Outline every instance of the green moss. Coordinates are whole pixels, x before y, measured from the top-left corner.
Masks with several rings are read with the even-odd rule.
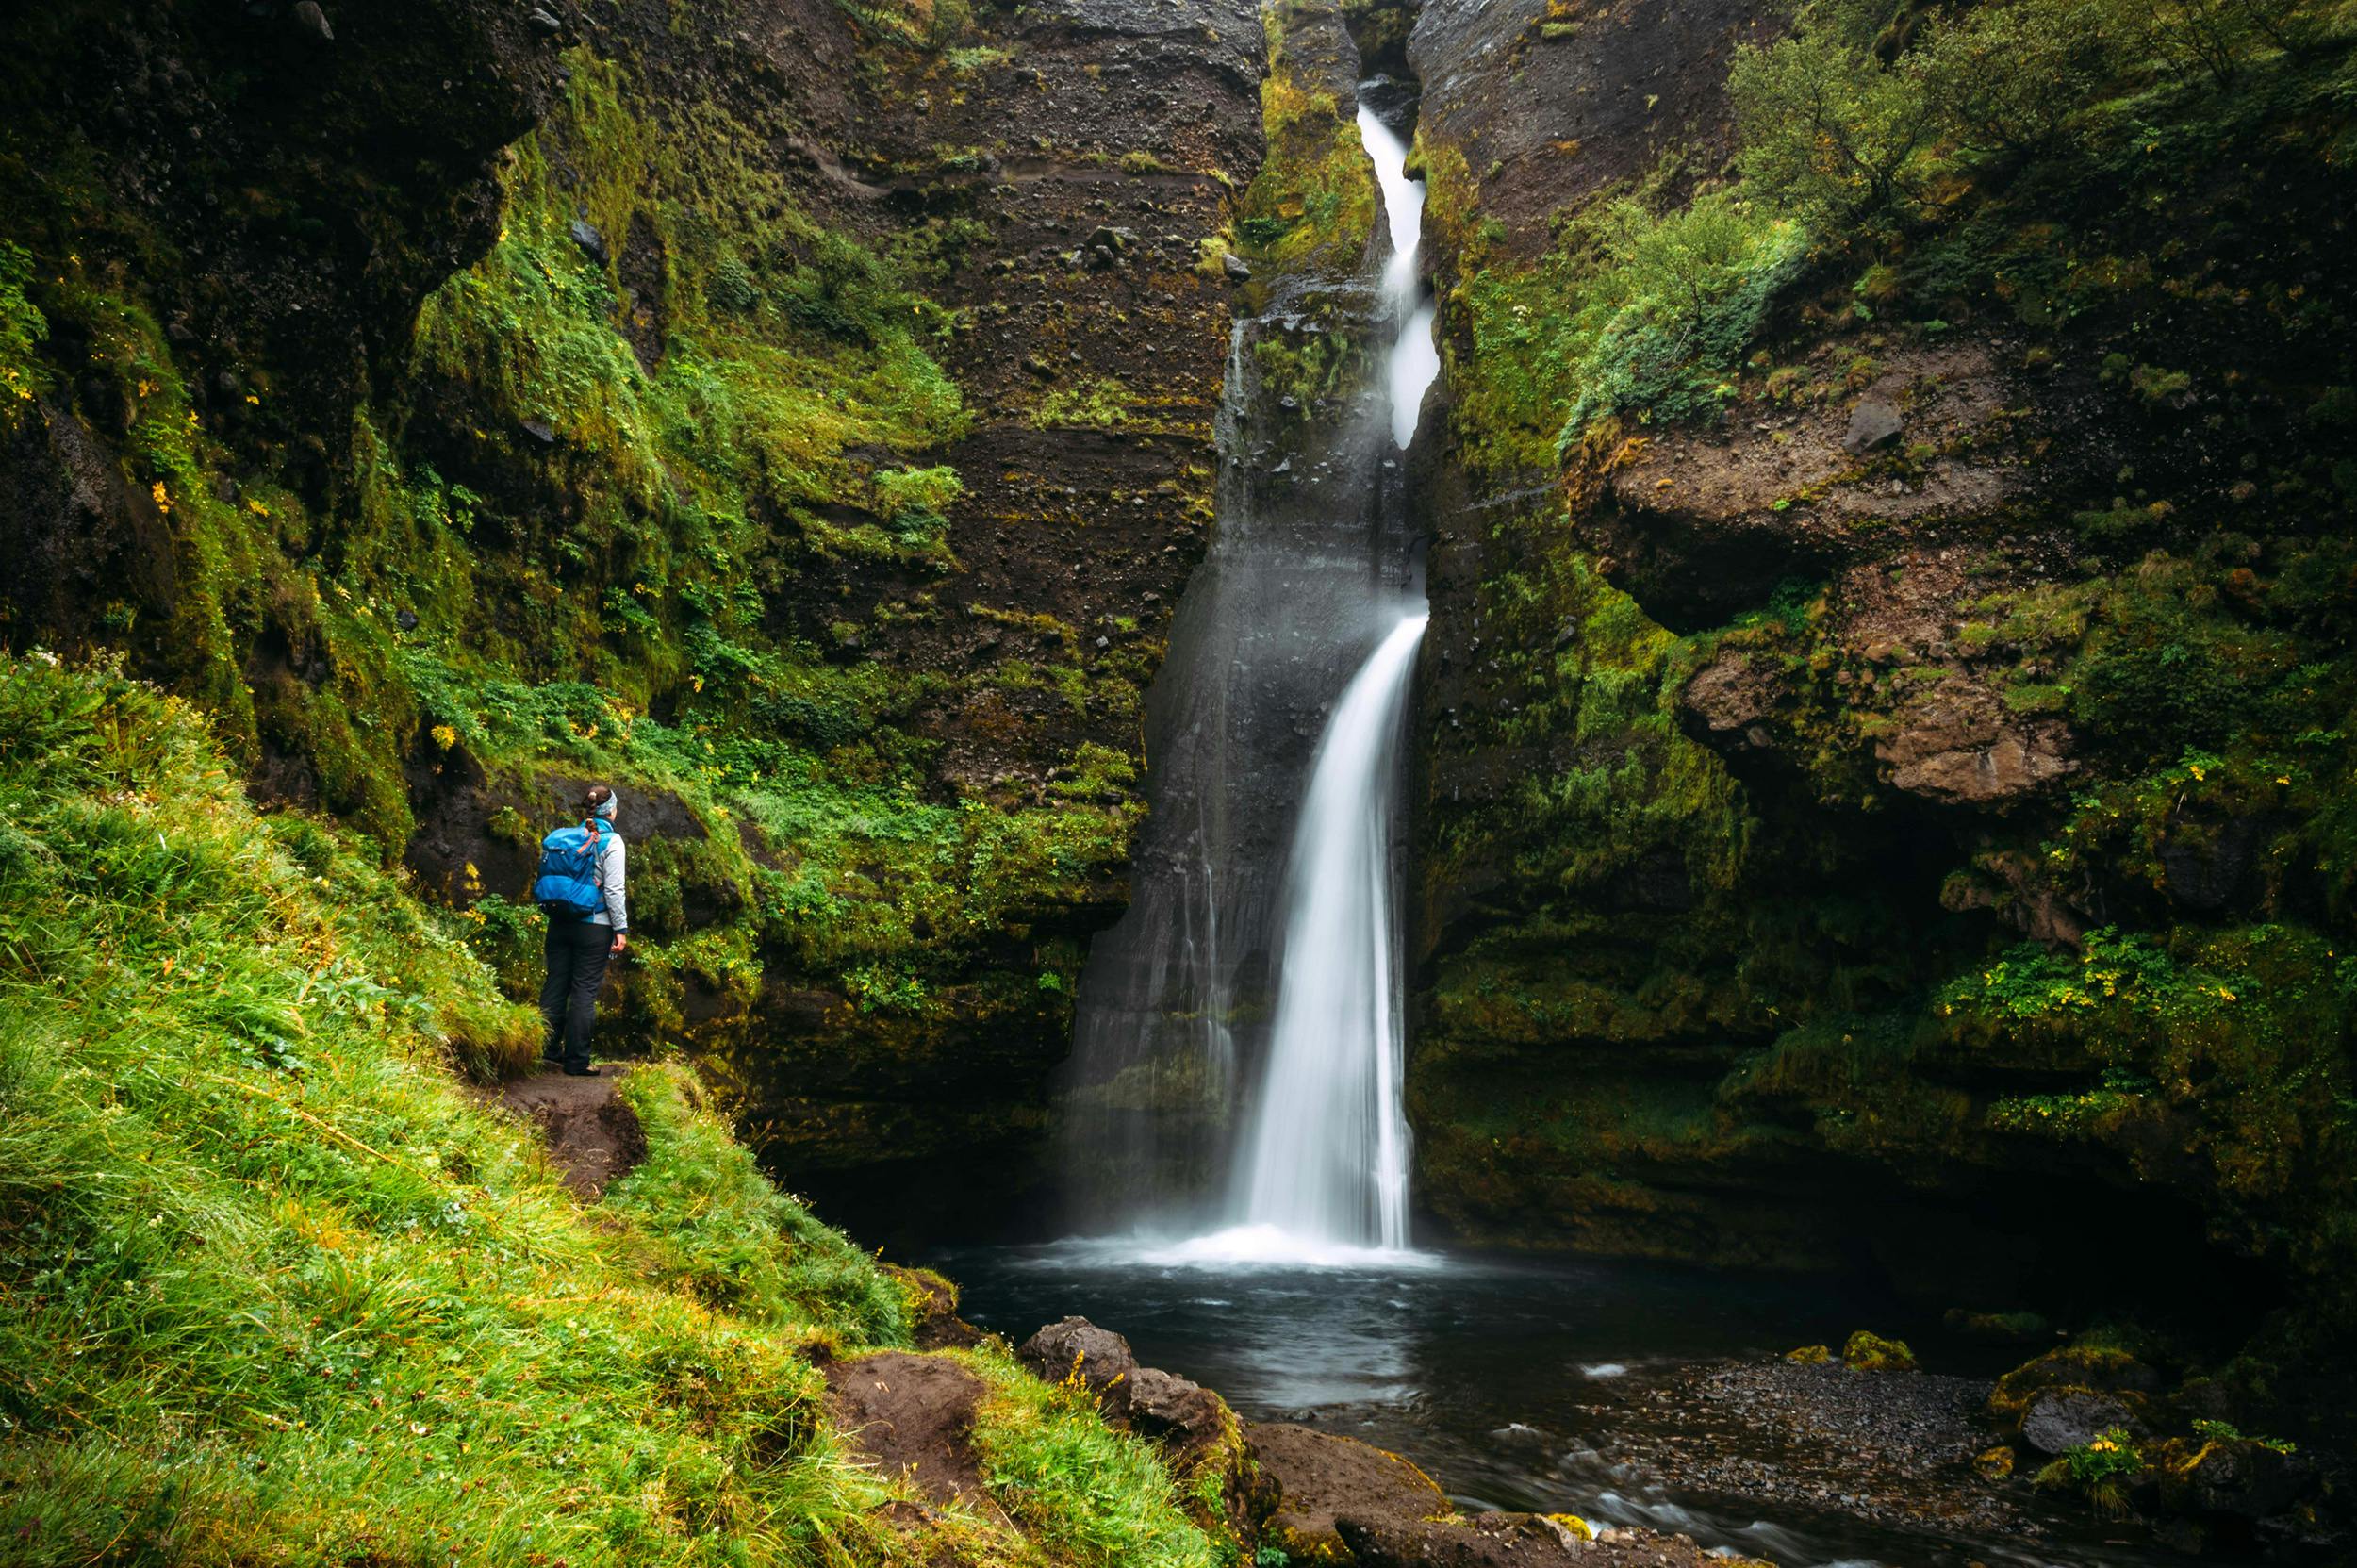
[[[1265,9],[1269,67],[1261,88],[1265,155],[1258,173],[1237,202],[1235,230],[1246,253],[1288,270],[1348,271],[1364,249],[1373,231],[1377,201],[1373,175],[1354,121],[1344,116],[1334,94],[1303,76],[1286,45],[1285,31],[1293,11],[1287,3]]]
[[[1109,1430],[1096,1418],[1094,1395],[1083,1386],[1046,1386],[1017,1368],[1003,1348],[986,1345],[961,1358],[990,1388],[976,1413],[972,1436],[992,1494],[1056,1560],[1112,1567],[1147,1561],[1180,1568],[1208,1568],[1216,1560],[1211,1542],[1187,1519],[1170,1478],[1145,1440]]]
[[[1918,1368],[1914,1354],[1904,1342],[1887,1339],[1862,1329],[1854,1332],[1845,1343],[1841,1359],[1844,1365],[1854,1371],[1913,1371]]]
[[[1059,388],[1043,398],[1032,418],[1042,428],[1075,425],[1113,428],[1129,423],[1136,397],[1116,377],[1090,378],[1068,388]]]

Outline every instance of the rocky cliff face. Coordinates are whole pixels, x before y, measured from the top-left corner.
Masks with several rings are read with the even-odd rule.
[[[680,18],[654,7],[320,6],[28,13],[7,23],[6,375],[7,634],[13,646],[113,650],[210,707],[260,794],[340,814],[451,905],[519,993],[532,986],[534,921],[518,907],[536,841],[588,777],[621,786],[641,947],[623,973],[616,1046],[672,1041],[725,1060],[780,1167],[804,1185],[947,1161],[977,1204],[1020,1180],[1045,1117],[1040,1083],[1065,1050],[1082,942],[1122,907],[1142,750],[1140,700],[1211,519],[1212,418],[1227,355],[1228,204],[1259,165],[1262,28],[1249,4],[965,7],[806,3]],[[998,1183],[969,1180],[984,1147]]]
[[[1807,164],[1773,164],[1773,129],[1727,90],[1730,63],[1785,24],[1744,5],[1685,8],[1673,29],[1612,8],[1426,4],[1409,44],[1427,94],[1422,152],[1448,223],[1442,268],[1452,399],[1444,444],[1423,466],[1435,543],[1424,720],[1419,1027],[1409,1082],[1425,1201],[1451,1228],[1480,1239],[1787,1266],[1870,1263],[1942,1305],[2030,1302],[2094,1315],[2138,1300],[2223,1350],[2289,1299],[2277,1349],[2343,1320],[2349,1001],[2340,805],[2349,601],[2346,545],[2316,519],[2349,503],[2342,369],[2351,299],[2322,250],[2284,237],[2324,198],[2325,148],[2346,126],[2314,93],[2336,55],[2269,56],[2267,86],[2221,84],[2132,48],[2079,101],[2139,92],[2136,142],[2116,123],[2072,124],[2068,149],[1974,155],[1969,127],[1930,135],[1902,166],[1929,182],[1898,221],[1808,205]],[[1866,81],[1918,83],[1937,113],[1941,48],[1899,29],[1854,45]]]

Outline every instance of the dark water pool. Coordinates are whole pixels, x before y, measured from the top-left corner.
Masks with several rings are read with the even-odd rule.
[[[1041,1324],[1076,1313],[1127,1335],[1142,1361],[1215,1387],[1248,1419],[1304,1420],[1408,1454],[1466,1506],[1575,1512],[1591,1520],[1676,1529],[1720,1550],[1767,1557],[1788,1567],[1869,1563],[1903,1568],[2156,1564],[2188,1560],[2095,1525],[2017,1484],[2003,1489],[2011,1524],[1871,1523],[1845,1513],[1838,1500],[1764,1500],[1753,1487],[1716,1494],[1693,1484],[1683,1459],[1703,1444],[1771,1472],[1792,1453],[1771,1433],[1695,1419],[1690,1394],[1698,1367],[1842,1338],[1862,1325],[1910,1336],[1935,1370],[1986,1376],[2020,1355],[1954,1343],[1870,1291],[1834,1281],[1767,1279],[1616,1263],[1536,1263],[1458,1257],[1372,1259],[1343,1267],[1180,1263],[1147,1245],[1070,1241],[1047,1246],[947,1249],[927,1260],[962,1282],[964,1316],[1019,1342]],[[1962,1498],[1977,1484],[1954,1466],[1941,1484]]]

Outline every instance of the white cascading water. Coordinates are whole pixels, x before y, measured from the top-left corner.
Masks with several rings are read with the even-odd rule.
[[[1425,186],[1405,173],[1409,147],[1362,103],[1357,113],[1358,128],[1376,173],[1389,226],[1392,250],[1380,284],[1397,334],[1387,364],[1391,416],[1395,443],[1404,450],[1413,440],[1425,394],[1441,371],[1435,335],[1436,306],[1422,300],[1420,255]]]
[[[1402,990],[1393,917],[1391,846],[1399,733],[1408,686],[1426,617],[1418,612],[1402,618],[1354,678],[1327,725],[1304,802],[1289,870],[1286,939],[1267,1073],[1244,1168],[1244,1221],[1307,1246],[1407,1247],[1409,1133],[1401,1105]]]
[[[1392,845],[1403,713],[1426,616],[1421,605],[1403,610],[1341,696],[1321,735],[1287,870],[1285,933],[1268,1064],[1238,1172],[1239,1225],[1186,1244],[1168,1256],[1198,1260],[1327,1263],[1407,1252],[1409,1134],[1402,1106],[1403,983],[1393,915]],[[1432,307],[1422,301],[1419,256],[1424,188],[1404,172],[1409,148],[1363,106],[1357,120],[1382,193],[1393,245],[1381,286],[1395,337],[1386,368],[1392,435],[1402,450],[1412,441],[1425,394],[1440,371]]]

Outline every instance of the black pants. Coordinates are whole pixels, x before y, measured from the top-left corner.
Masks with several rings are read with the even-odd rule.
[[[613,933],[609,927],[585,919],[551,918],[544,946],[548,972],[539,1001],[546,1027],[543,1057],[576,1071],[590,1066],[590,1040],[595,1019],[597,997],[608,966]]]

